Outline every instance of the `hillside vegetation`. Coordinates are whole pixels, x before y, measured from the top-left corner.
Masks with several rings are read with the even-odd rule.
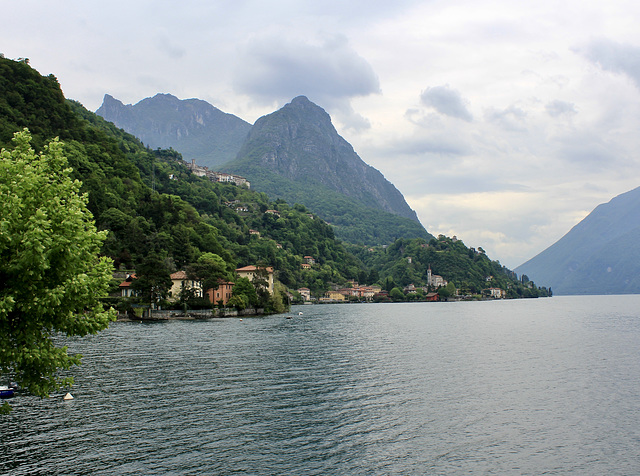
[[[350,246],[349,249],[369,267],[378,273],[377,280],[389,291],[395,287],[404,288],[411,284],[418,287],[428,286],[427,276],[429,268],[435,275],[440,275],[457,289],[462,296],[486,296],[488,288],[499,288],[505,290],[507,298],[516,298],[550,296],[549,290],[537,286],[527,279],[523,281],[518,279],[517,275],[496,261],[491,260],[482,249],[467,248],[462,241],[441,235],[428,241],[423,239],[398,239],[391,246],[371,248]]]
[[[376,169],[366,164],[356,153],[348,142],[338,134],[331,122],[330,117],[322,108],[300,95],[276,112],[262,117],[256,121],[235,160],[225,165],[223,170],[246,176],[257,190],[265,191],[269,196],[303,204],[334,226],[338,237],[351,243],[362,243],[368,245],[379,245],[388,244],[400,237],[428,239],[432,237],[420,223],[415,212],[409,207],[401,193]]]

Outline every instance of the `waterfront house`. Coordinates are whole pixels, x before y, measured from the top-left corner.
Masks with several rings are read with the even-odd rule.
[[[417,290],[414,284],[412,283],[407,286],[403,288],[403,293],[406,294],[414,294],[418,291]]]
[[[439,296],[437,293],[433,292],[429,293],[428,292],[425,296],[425,299],[426,301],[435,302],[439,301]]]
[[[172,286],[170,290],[169,300],[174,301],[178,300],[183,289],[191,289],[194,291],[194,295],[198,297],[202,297],[202,287],[200,281],[188,279],[186,271],[178,271],[171,274],[170,277],[172,281]]]
[[[343,302],[346,300],[345,295],[337,291],[327,291],[324,296],[323,301],[328,302]]]
[[[310,289],[305,287],[302,287],[297,290],[300,294],[303,300],[306,301],[310,301],[311,299]]]
[[[492,287],[493,288],[489,288],[485,291],[489,294],[489,296],[495,299],[502,299],[506,297],[506,292],[500,288],[496,288]]]
[[[235,283],[226,281],[219,279],[218,282],[218,286],[215,290],[211,288],[207,290],[206,294],[210,302],[214,304],[221,304],[225,307],[232,296],[232,290]]]
[[[248,278],[252,282],[261,274],[265,274],[264,278],[267,280],[268,286],[268,292],[273,295],[274,289],[274,271],[272,267],[260,268],[250,265],[235,270],[237,275],[241,278]]]

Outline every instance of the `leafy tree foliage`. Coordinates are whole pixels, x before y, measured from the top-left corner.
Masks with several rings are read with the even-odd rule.
[[[87,196],[80,193],[81,182],[72,180],[61,142],[53,141],[39,155],[30,147],[31,135],[26,130],[15,134],[13,151],[2,149],[0,167],[0,201],[2,212],[0,221],[0,373],[14,379],[32,394],[46,397],[53,389],[72,384],[72,379],[61,377],[58,371],[80,363],[80,355],[68,355],[66,347],[56,347],[53,337],[58,333],[81,336],[103,330],[115,316],[113,311],[105,311],[99,299],[107,294],[111,280],[112,264],[109,258],[99,258],[98,253],[107,233],[97,231],[87,206]]]
[[[389,293],[390,298],[395,301],[402,301],[406,298],[402,290],[398,287],[394,287]]]
[[[201,281],[202,288],[205,292],[209,289],[217,289],[219,286],[219,281],[229,281],[231,278],[231,273],[226,262],[219,255],[208,252],[202,254],[198,259],[195,264],[189,267],[188,278]]]
[[[170,273],[164,261],[158,253],[154,252],[146,255],[136,268],[136,279],[133,280],[130,287],[135,291],[142,302],[147,303],[151,306],[167,298],[172,285],[172,281],[170,277]]]
[[[258,305],[259,301],[258,295],[254,286],[248,278],[238,278],[235,283],[233,289],[233,296],[243,301],[240,305],[235,301],[228,303],[232,306],[238,307],[241,309],[251,306],[253,307]]]

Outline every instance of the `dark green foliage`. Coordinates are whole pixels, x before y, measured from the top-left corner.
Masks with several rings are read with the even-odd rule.
[[[147,255],[140,261],[136,267],[136,277],[131,284],[131,289],[137,292],[140,300],[144,303],[155,303],[166,299],[172,284],[169,270],[165,262],[160,255],[154,252]]]
[[[201,281],[202,290],[217,289],[220,281],[228,281],[232,279],[231,270],[228,269],[227,264],[219,255],[208,252],[202,254],[194,264],[189,266],[187,274],[190,279],[196,281]]]
[[[290,203],[299,203],[314,210],[324,220],[332,225],[338,238],[350,243],[360,243],[371,246],[387,244],[400,237],[409,238],[430,238],[431,236],[417,221],[365,205],[318,183],[303,182],[290,180],[253,162],[250,157],[227,166],[229,170],[244,174],[251,179],[252,186],[264,191],[271,197],[284,200]]]
[[[258,305],[259,301],[258,295],[254,286],[248,278],[238,278],[233,288],[233,302],[230,301],[230,306],[236,307],[240,310],[250,306],[254,307]]]

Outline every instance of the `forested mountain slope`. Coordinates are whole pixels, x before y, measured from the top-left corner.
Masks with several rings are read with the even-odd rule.
[[[238,154],[237,159],[224,166],[223,170],[246,176],[257,190],[265,191],[269,196],[281,198],[291,203],[301,203],[311,209],[335,227],[338,236],[352,243],[387,244],[398,238],[431,238],[401,194],[379,171],[363,162],[349,143],[340,136],[332,125],[330,116],[321,108],[303,96],[299,96],[279,110],[257,120]]]
[[[98,228],[110,231],[101,253],[112,258],[118,267],[137,269],[153,264],[159,274],[187,268],[206,253],[214,253],[222,258],[228,270],[251,264],[273,266],[280,281],[291,288],[308,287],[317,297],[333,285],[344,286],[349,279],[365,284],[423,284],[428,267],[465,291],[475,292],[494,284],[510,289],[511,297],[538,295],[524,290],[513,274],[483,254],[445,237],[390,240],[393,244],[373,248],[360,245],[349,245],[349,251],[334,235],[334,228],[300,203],[290,205],[280,198],[274,201],[265,194],[229,184],[214,183],[191,173],[176,150],[149,149],[134,137],[73,101],[65,100],[56,78],[51,75],[44,77],[30,67],[26,61],[14,61],[0,57],[0,147],[11,147],[12,134],[28,126],[32,134],[34,147],[39,150],[52,138],[58,136],[64,141],[66,154],[75,178],[81,180]],[[402,236],[402,229],[393,228],[394,221],[374,223],[387,236]],[[309,270],[300,266],[309,255],[316,261]],[[393,217],[420,226],[413,220],[389,214]],[[535,289],[529,282],[526,289]]]
[[[548,290],[537,286],[527,279],[523,281],[513,272],[496,261],[490,259],[482,249],[467,248],[461,240],[441,235],[428,241],[423,239],[398,239],[391,246],[370,248],[349,245],[349,250],[362,260],[368,268],[374,272],[379,282],[389,291],[394,287],[402,289],[411,284],[417,287],[427,286],[429,270],[432,274],[439,275],[454,286],[462,296],[478,295],[485,296],[490,295],[490,288],[498,288],[504,290],[507,298],[529,298],[549,295]]]
[[[335,227],[336,235],[346,241],[373,245],[392,243],[396,238],[431,237],[422,226],[400,192],[375,169],[362,161],[348,142],[338,135],[327,112],[304,97],[298,97],[278,111],[260,118],[253,127],[240,119],[198,99],[180,100],[168,94],[160,94],[127,106],[107,94],[96,113],[137,137],[151,147],[170,147],[181,153],[187,160],[194,159],[197,164],[247,177],[255,190],[267,193],[272,199],[281,198],[290,203],[301,203]]]

